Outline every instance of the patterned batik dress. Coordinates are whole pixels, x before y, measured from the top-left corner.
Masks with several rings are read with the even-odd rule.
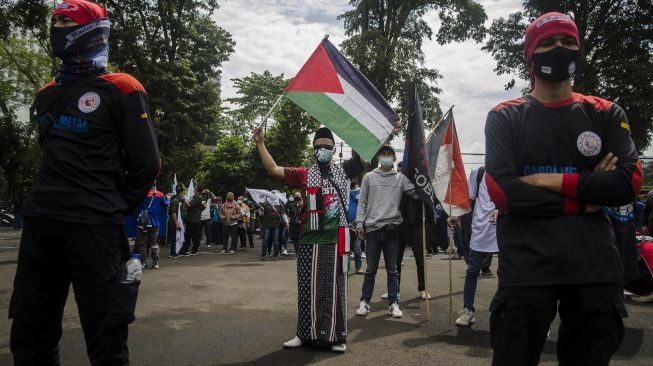
[[[337,244],[346,238],[340,238],[346,230],[346,221],[338,193],[332,186],[331,180],[338,185],[343,196],[348,197],[349,182],[340,166],[333,165],[331,179],[322,179],[318,168],[314,167],[307,170],[306,207],[307,215],[304,215],[303,231],[297,249],[298,311],[297,336],[303,340],[332,343],[345,343],[347,334],[347,284],[346,265],[343,254],[344,249]]]

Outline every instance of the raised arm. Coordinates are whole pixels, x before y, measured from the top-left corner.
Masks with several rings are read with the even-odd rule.
[[[268,151],[264,143],[264,135],[261,127],[252,131],[254,135],[254,139],[256,143],[260,156],[263,166],[268,174],[272,177],[279,179],[284,179],[284,167],[278,166]]]

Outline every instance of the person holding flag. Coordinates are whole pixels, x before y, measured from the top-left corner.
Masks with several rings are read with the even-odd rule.
[[[381,253],[383,251],[387,276],[387,281],[389,313],[393,318],[400,318],[403,314],[399,307],[399,288],[397,264],[397,258],[399,254],[400,227],[403,221],[400,210],[401,199],[404,194],[416,199],[420,198],[415,192],[415,186],[402,174],[398,174],[394,169],[394,164],[396,157],[394,149],[389,146],[382,146],[377,155],[380,167],[368,173],[363,177],[356,218],[357,236],[362,240],[366,240],[367,267],[364,276],[360,305],[356,312],[360,316],[366,316],[371,310],[370,305],[375,283],[375,278]]]
[[[263,166],[270,176],[283,180],[289,186],[300,189],[305,202],[301,216],[301,229],[297,249],[298,319],[296,336],[283,344],[287,348],[297,348],[308,342],[325,343],[329,344],[333,352],[345,352],[347,334],[346,299],[347,279],[348,225],[346,211],[350,180],[362,172],[364,167],[359,155],[354,153],[352,157],[341,165],[332,164],[332,160],[335,150],[335,140],[331,131],[324,127],[316,131],[313,140],[313,147],[316,164],[309,168],[294,168],[278,166],[265,146],[262,128],[253,130],[254,136]]]
[[[184,196],[185,190],[182,186],[176,186],[176,195],[171,199],[169,209],[171,219],[169,222],[169,231],[172,238],[169,257],[172,258],[178,258],[182,247],[185,235],[185,227],[184,223],[187,215],[187,209],[186,200]]]
[[[489,112],[485,128],[486,140],[486,182],[489,194],[500,212],[497,224],[497,241],[501,252],[498,269],[499,287],[491,303],[490,333],[494,365],[537,365],[551,323],[558,312],[561,321],[558,333],[557,354],[559,363],[565,365],[607,365],[624,337],[623,270],[611,223],[601,210],[601,206],[618,206],[631,203],[642,186],[642,170],[624,109],[610,101],[573,92],[571,79],[581,56],[581,41],[576,24],[568,15],[553,12],[545,14],[534,20],[525,31],[524,54],[531,80],[531,93],[502,103]]]
[[[437,199],[431,182],[428,157],[426,153],[426,146],[422,116],[422,110],[419,96],[416,86],[412,103],[412,112],[409,117],[405,142],[403,161],[399,163],[402,172],[415,186],[416,199],[405,197],[401,205],[402,215],[404,219],[404,240],[409,242],[415,257],[418,277],[418,290],[422,299],[426,301],[426,318],[430,320],[430,313],[428,303],[430,295],[426,289],[427,284],[425,263],[427,231],[432,232],[426,229],[435,223],[435,211]],[[401,261],[404,253],[400,253],[397,265],[401,276]]]

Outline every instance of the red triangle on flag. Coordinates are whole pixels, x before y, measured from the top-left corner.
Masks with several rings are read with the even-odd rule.
[[[289,84],[284,91],[287,92],[311,92],[334,93],[345,94],[338,78],[338,75],[322,43],[320,44],[307,61],[295,77]]]

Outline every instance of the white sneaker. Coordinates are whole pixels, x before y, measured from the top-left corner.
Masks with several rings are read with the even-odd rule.
[[[427,293],[424,291],[420,291],[420,296],[422,300],[426,300],[428,297],[429,301],[431,299],[431,295]]]
[[[333,344],[331,347],[331,351],[333,352],[340,353],[344,353],[346,350],[346,345],[343,343],[336,343],[338,344]]]
[[[296,335],[294,338],[282,344],[286,348],[294,348],[301,347],[304,343],[305,342],[298,337]]]
[[[360,316],[367,316],[370,311],[370,306],[367,302],[363,300],[360,304],[358,309],[356,310],[356,314]]]
[[[285,249],[282,251],[282,255],[288,255],[288,253],[287,249]]]
[[[653,302],[653,293],[652,293],[648,295],[635,295],[631,296],[631,300],[638,303],[646,303]]]
[[[403,314],[399,307],[398,303],[393,303],[389,308],[389,314],[394,318],[400,318],[404,315]]]
[[[210,243],[209,245],[208,243],[207,248],[210,249],[211,247]]]
[[[475,322],[474,312],[466,308],[464,308],[458,313],[458,317],[456,320],[456,326],[462,327],[466,327],[469,326]]]
[[[366,259],[366,254],[363,252],[361,255],[362,260],[363,259]]]
[[[382,296],[381,294],[381,299],[388,299],[388,292],[384,293]]]

